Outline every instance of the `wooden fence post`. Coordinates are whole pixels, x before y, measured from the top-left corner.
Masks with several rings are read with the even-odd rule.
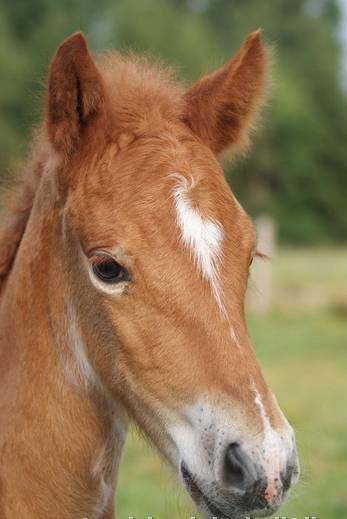
[[[251,279],[249,284],[248,297],[249,308],[255,313],[262,314],[268,313],[271,308],[272,298],[272,260],[275,252],[276,236],[276,225],[272,217],[265,215],[261,215],[255,221],[255,225],[257,233],[258,243],[257,247],[259,251],[269,257],[269,259],[256,258],[251,269]]]

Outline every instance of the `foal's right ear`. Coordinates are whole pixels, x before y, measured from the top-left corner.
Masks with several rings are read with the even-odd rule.
[[[88,50],[87,44],[83,34],[79,32],[74,34],[64,41],[57,51],[51,63],[48,84],[48,99],[47,128],[50,141],[56,150],[69,154],[79,147],[83,140],[87,129],[95,125],[98,118],[104,114],[104,90],[102,78]]]

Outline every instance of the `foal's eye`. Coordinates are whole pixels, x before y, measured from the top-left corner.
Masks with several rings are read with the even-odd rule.
[[[129,281],[130,277],[128,271],[123,267],[111,256],[104,254],[99,254],[91,257],[90,259],[92,266],[93,273],[102,281],[105,283],[112,284],[121,282],[125,281]]]

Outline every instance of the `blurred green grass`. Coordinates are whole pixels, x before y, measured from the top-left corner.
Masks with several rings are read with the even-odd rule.
[[[266,377],[288,418],[296,429],[303,474],[300,483],[281,512],[281,516],[303,518],[307,516],[316,516],[321,519],[342,519],[347,517],[347,334],[346,312],[347,249],[290,250],[278,250],[273,260],[274,294],[272,312],[265,316],[249,315],[249,329]],[[118,518],[123,519],[133,516],[137,519],[144,519],[151,515],[156,519],[188,519],[195,514],[193,506],[182,490],[178,488],[174,477],[155,452],[133,431],[129,437],[120,473],[117,502]]]

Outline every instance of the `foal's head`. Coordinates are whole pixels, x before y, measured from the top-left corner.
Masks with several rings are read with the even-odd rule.
[[[268,515],[281,504],[290,487],[299,477],[294,434],[262,376],[247,331],[244,313],[244,299],[251,262],[255,253],[256,239],[251,221],[231,192],[216,157],[223,152],[243,146],[264,93],[266,55],[258,32],[252,34],[232,61],[186,90],[174,83],[164,70],[144,60],[103,55],[94,61],[81,34],[74,35],[59,48],[51,66],[48,89],[47,130],[52,149],[58,160],[56,179],[61,207],[61,242],[56,253],[61,255],[69,297],[70,337],[85,349],[83,354],[75,347],[80,383],[104,387],[120,403],[177,470],[187,490],[203,513],[225,518],[249,515]]]

